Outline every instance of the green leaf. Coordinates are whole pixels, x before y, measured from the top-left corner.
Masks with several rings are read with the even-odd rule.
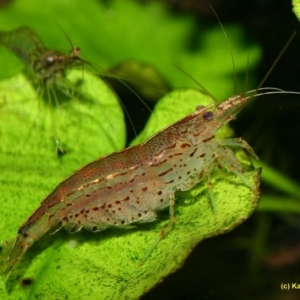
[[[297,18],[300,20],[300,1],[298,0],[294,0],[292,1],[293,9],[293,10]]]
[[[296,198],[300,199],[300,192],[299,183],[293,180],[286,175],[273,168],[267,164],[262,161],[255,161],[253,165],[257,168],[261,168],[263,169],[262,176],[261,176],[263,181],[273,187],[277,190],[282,192],[295,198]]]
[[[284,194],[282,195],[277,195],[274,193],[264,193],[261,197],[260,202],[258,206],[258,210],[266,212],[293,213],[300,213],[300,191],[299,184],[295,181],[290,178],[267,164],[261,161],[254,161],[254,167],[263,169],[262,173],[261,178],[266,184],[268,184],[278,191]]]
[[[257,209],[260,211],[268,212],[287,213],[300,213],[300,205],[299,198],[294,198],[269,194],[263,194],[261,198],[261,200]]]

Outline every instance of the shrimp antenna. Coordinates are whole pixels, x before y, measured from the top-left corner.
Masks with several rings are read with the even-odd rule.
[[[235,95],[237,91],[237,77],[236,68],[233,55],[232,49],[230,44],[229,41],[228,35],[227,35],[224,27],[221,22],[221,21],[216,12],[210,4],[209,5],[209,6],[213,12],[218,21],[220,25],[226,40],[228,48],[230,53],[233,69],[233,76],[234,82],[233,91],[233,95]],[[202,91],[203,91],[213,99],[216,104],[218,102],[214,96],[201,84],[194,78],[189,74],[179,67],[179,66],[175,64],[173,65],[189,78],[193,81],[199,86],[201,87]]]
[[[260,89],[267,79],[273,70],[275,66],[276,66],[278,62],[281,58],[284,53],[291,43],[292,41],[295,37],[297,33],[295,30],[281,51],[277,57],[268,71],[264,77],[256,90],[256,91]]]
[[[214,96],[199,82],[192,76],[184,70],[179,66],[178,65],[173,63],[174,66],[180,71],[194,82],[200,87],[202,91],[206,93],[207,95],[211,97],[214,102],[216,103],[218,102]]]
[[[234,60],[232,48],[230,43],[229,40],[228,36],[222,23],[216,12],[213,8],[211,4],[208,4],[210,8],[214,14],[220,25],[226,40],[228,49],[229,49],[230,54],[232,62],[233,72],[234,85],[233,88],[233,95],[235,95],[237,91],[237,75],[236,68]]]
[[[62,27],[63,26],[58,25],[60,24],[58,23],[55,21],[54,21],[57,26],[58,26],[65,36],[65,37],[69,43],[72,49],[76,49],[75,48],[71,40],[66,32]]]
[[[256,94],[259,89],[260,89],[267,79],[288,47],[296,35],[297,33],[295,30],[291,36],[277,57],[268,71],[264,77],[255,91]],[[222,24],[217,14],[211,5],[209,4],[210,7],[218,21],[221,27],[227,42],[228,47],[229,49],[233,67],[234,75],[234,89],[233,94],[235,95],[237,91],[237,74],[231,46],[229,42],[229,40],[223,25]],[[247,70],[246,79],[247,80],[249,75]],[[249,67],[249,55],[248,57],[248,61],[247,63]]]

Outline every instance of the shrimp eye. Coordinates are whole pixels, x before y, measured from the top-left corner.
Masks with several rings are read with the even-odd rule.
[[[74,51],[74,56],[79,56],[81,53],[81,49],[79,47],[75,47],[73,53]]]
[[[213,118],[213,113],[210,111],[206,111],[208,112],[203,113],[203,119],[208,120],[206,121],[211,121]]]
[[[196,108],[197,112],[198,111],[205,107],[204,105],[198,105]]]
[[[48,64],[52,64],[54,61],[55,60],[53,55],[48,55],[48,57],[47,55],[45,59],[47,63]]]

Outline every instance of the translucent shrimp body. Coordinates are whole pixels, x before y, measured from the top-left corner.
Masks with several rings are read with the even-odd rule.
[[[23,256],[33,243],[49,231],[55,232],[61,228],[66,228],[71,234],[77,232],[83,228],[94,232],[103,230],[111,226],[123,227],[132,223],[156,221],[156,212],[169,206],[170,212],[170,224],[174,222],[175,192],[189,190],[203,179],[208,179],[212,171],[219,166],[233,172],[243,178],[243,170],[237,158],[228,146],[239,146],[253,152],[250,146],[241,139],[215,140],[215,134],[224,125],[234,118],[237,112],[249,101],[250,97],[235,96],[218,105],[198,106],[195,112],[159,132],[142,144],[108,155],[90,163],[77,171],[57,186],[45,199],[37,209],[25,222],[19,229],[18,234],[8,258],[5,272],[7,276],[13,267]]]

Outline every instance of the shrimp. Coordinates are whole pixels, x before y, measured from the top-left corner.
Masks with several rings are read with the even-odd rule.
[[[83,66],[83,63],[89,63],[81,58],[80,55],[81,51],[79,47],[74,47],[69,39],[68,40],[73,48],[67,54],[60,51],[50,49],[45,47],[39,37],[30,29],[28,27],[22,26],[12,31],[4,32],[0,32],[0,44],[6,47],[20,59],[26,66],[27,75],[32,78],[34,83],[37,87],[38,94],[43,98],[46,97],[47,101],[46,101],[50,108],[59,108],[59,102],[55,90],[61,91],[65,95],[68,97],[72,97],[74,93],[74,88],[66,80],[66,71],[71,68]],[[61,155],[65,152],[61,146],[57,137],[55,126],[53,124],[54,137],[57,155]],[[51,94],[54,96],[52,100]]]
[[[5,273],[7,277],[14,266],[34,243],[49,231],[53,233],[64,227],[70,233],[79,232],[82,228],[94,232],[101,231],[109,227],[124,227],[134,223],[151,222],[156,220],[156,212],[167,207],[170,211],[170,221],[165,230],[159,235],[162,236],[172,228],[175,218],[174,208],[176,191],[187,191],[204,179],[209,179],[210,173],[220,166],[226,170],[234,173],[244,180],[246,185],[250,185],[243,174],[243,168],[230,147],[242,147],[255,156],[254,152],[247,142],[239,138],[216,140],[215,135],[220,128],[232,120],[253,96],[244,97],[240,95],[232,97],[220,104],[212,104],[205,106],[199,105],[194,113],[189,115],[159,132],[143,143],[103,157],[88,164],[60,183],[45,199],[37,209],[25,222],[19,229],[11,251],[8,256]],[[151,255],[151,251],[145,255]]]
[[[31,76],[36,80],[38,84],[47,85],[51,84],[57,87],[60,87],[60,83],[59,79],[65,75],[65,72],[68,68],[82,64],[82,60],[80,56],[81,51],[79,47],[75,47],[72,45],[70,52],[66,54],[57,50],[47,49],[39,38],[32,30],[25,26],[22,26],[12,31],[4,32],[0,32],[0,43],[12,51],[15,55],[21,59],[31,73]]]

